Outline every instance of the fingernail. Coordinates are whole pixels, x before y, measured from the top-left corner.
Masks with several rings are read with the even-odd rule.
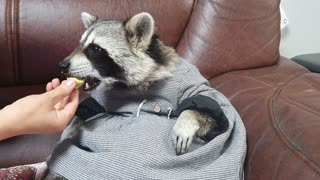
[[[66,84],[66,85],[70,86],[74,86],[75,85],[75,81],[71,79],[67,79]]]

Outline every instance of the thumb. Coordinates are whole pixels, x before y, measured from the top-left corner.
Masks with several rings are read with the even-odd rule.
[[[69,101],[60,112],[61,114],[62,120],[67,121],[66,123],[68,123],[75,114],[76,111],[79,104],[79,90],[73,90],[69,97]]]
[[[74,80],[70,79],[64,81],[57,87],[55,89],[48,92],[47,92],[50,97],[51,101],[52,104],[56,104],[62,100],[66,97],[70,95],[74,89],[76,85],[76,82]]]

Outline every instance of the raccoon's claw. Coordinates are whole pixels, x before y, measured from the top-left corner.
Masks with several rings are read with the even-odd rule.
[[[174,144],[175,144],[174,147],[177,155],[180,155],[186,153],[190,145],[192,140],[190,141],[189,137],[185,140],[181,137],[177,136],[175,141]]]
[[[173,133],[172,135],[173,139],[174,147],[175,150],[177,155],[179,155],[183,154],[187,152],[190,146],[195,135],[199,128],[199,125],[192,120],[188,119],[181,119],[179,118],[173,129]]]

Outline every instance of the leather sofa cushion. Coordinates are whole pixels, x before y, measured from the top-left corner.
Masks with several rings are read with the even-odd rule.
[[[319,115],[320,107],[318,100],[320,93],[320,75],[311,73],[303,67],[283,57],[277,65],[270,67],[231,72],[217,77],[210,81],[211,85],[226,95],[237,110],[242,118],[246,127],[248,135],[248,149],[245,168],[246,179],[250,180],[261,179],[311,179],[315,177],[319,177],[319,168],[320,162],[318,149],[320,149],[320,143],[317,139],[320,135],[319,127],[320,123]]]
[[[8,139],[1,141],[0,146],[0,153],[1,157],[0,162],[0,169],[2,168],[28,164],[36,163],[45,161],[52,152],[56,144],[60,137],[60,135],[22,135],[24,136],[19,136]]]
[[[0,87],[0,109],[9,104],[10,104],[18,99],[19,99],[25,96],[33,94],[37,94],[45,92],[45,85],[28,85],[24,86],[14,86],[4,87]]]

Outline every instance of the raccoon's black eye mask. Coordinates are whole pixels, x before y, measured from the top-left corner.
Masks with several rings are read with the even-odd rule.
[[[92,64],[99,72],[101,76],[106,77],[113,77],[117,79],[123,79],[123,71],[114,61],[109,55],[107,51],[99,46],[99,45],[92,43],[88,45],[88,46],[84,51],[84,53],[88,59],[89,59]]]
[[[90,45],[86,48],[85,53],[88,57],[89,59],[92,58],[97,58],[102,57],[108,54],[107,53],[107,52],[99,46],[95,44],[91,43],[92,44],[88,44]]]

